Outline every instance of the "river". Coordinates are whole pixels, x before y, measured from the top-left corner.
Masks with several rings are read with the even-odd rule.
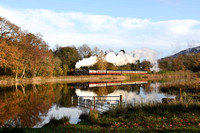
[[[181,89],[177,86],[173,88],[174,82],[162,82],[132,81],[127,82],[114,82],[86,83],[75,83],[71,84],[63,83],[33,84],[26,85],[4,86],[0,86],[0,127],[10,127],[33,128],[38,128],[42,127],[49,122],[51,118],[60,119],[64,117],[69,118],[69,123],[76,124],[80,121],[79,116],[83,113],[87,113],[94,108],[101,113],[112,108],[117,105],[124,106],[128,104],[134,106],[138,105],[153,104],[161,103],[167,99],[179,99],[183,97],[183,99],[187,96],[195,97],[194,95],[200,92],[196,90],[192,91],[187,91],[187,89]]]

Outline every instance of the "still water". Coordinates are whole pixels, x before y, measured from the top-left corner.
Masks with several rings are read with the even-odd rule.
[[[38,85],[34,84],[30,85],[18,85],[7,87],[0,86],[0,127],[36,127],[34,128],[42,127],[49,122],[51,118],[62,119],[60,118],[67,117],[70,119],[69,123],[75,124],[80,121],[79,116],[83,113],[88,113],[90,109],[94,108],[100,112],[100,113],[112,108],[112,106],[123,104],[121,105],[132,104],[133,106],[136,104],[140,104],[144,105],[148,103],[154,103],[152,104],[161,103],[165,98],[174,99],[180,97],[180,90],[178,89],[168,91],[166,86],[163,86],[164,83],[152,82],[154,83],[149,83],[146,81],[135,81],[133,82],[121,82],[87,83],[77,83],[69,84],[65,83],[47,84]],[[188,93],[181,91],[181,93]],[[120,101],[120,94],[122,99]]]

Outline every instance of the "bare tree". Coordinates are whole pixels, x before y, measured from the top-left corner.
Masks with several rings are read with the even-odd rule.
[[[93,55],[98,56],[100,54],[101,50],[96,46],[94,47],[92,53],[93,51]]]
[[[78,51],[82,59],[83,58],[87,58],[91,56],[92,54],[92,52],[91,48],[86,44],[81,45],[83,46],[78,47]]]

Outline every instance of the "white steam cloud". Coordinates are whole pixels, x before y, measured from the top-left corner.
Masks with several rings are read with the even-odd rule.
[[[120,53],[116,55],[114,52],[110,52],[106,55],[105,56],[105,60],[110,63],[114,64],[116,66],[120,66],[125,65],[129,63],[136,63],[137,60],[142,60],[144,59],[150,62],[152,66],[151,71],[155,71],[155,72],[159,71],[159,69],[157,59],[157,52],[154,51],[150,49],[145,48],[147,49],[138,49],[132,52],[125,53],[121,52]],[[97,61],[97,58],[99,57],[93,56],[92,56],[88,58],[84,58],[84,59],[77,62],[76,64],[76,68],[79,68],[85,66],[90,66],[94,65]]]
[[[92,56],[88,58],[84,58],[76,63],[75,67],[78,68],[85,66],[90,66],[94,65],[97,61],[97,57],[96,56]]]

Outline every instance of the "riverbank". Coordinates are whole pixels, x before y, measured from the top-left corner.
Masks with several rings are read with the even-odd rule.
[[[24,79],[17,79],[17,80],[11,77],[0,77],[0,85],[7,85],[26,84],[34,84],[51,83],[64,82],[68,83],[83,82],[94,82],[113,81],[120,81],[131,80],[129,81],[137,80],[156,81],[161,80],[165,80],[184,79],[189,79],[198,78],[200,77],[200,73],[193,73],[189,71],[179,71],[175,72],[164,72],[145,74],[119,75],[89,75],[75,76],[71,76],[45,77],[40,77]]]
[[[195,132],[199,131],[200,127],[200,103],[187,104],[177,103],[175,104],[166,104],[152,105],[150,104],[146,106],[139,106],[135,107],[131,106],[125,107],[118,107],[103,114],[94,115],[95,113],[87,115],[82,115],[82,121],[75,125],[70,123],[66,120],[57,121],[53,121],[46,125],[43,129],[52,128],[61,128],[66,131],[79,132],[79,131],[88,132],[123,132],[140,131],[144,132],[159,131],[165,132],[174,131],[182,131]]]
[[[35,84],[52,83],[59,83],[64,82],[68,83],[83,82],[95,82],[112,81],[123,81],[128,79],[128,77],[124,75],[89,75],[90,76],[86,75],[82,76],[68,76],[50,77],[39,77],[27,79],[19,79],[15,80],[14,78],[1,78],[0,81],[0,85],[8,85],[25,84]]]

